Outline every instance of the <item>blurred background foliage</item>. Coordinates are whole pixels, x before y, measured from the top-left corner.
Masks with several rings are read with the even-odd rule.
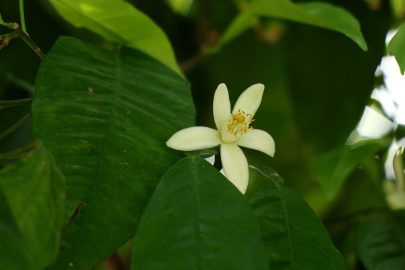
[[[270,18],[260,18],[253,26],[215,53],[208,54],[206,49],[214,46],[231,22],[246,5],[246,1],[190,0],[186,1],[166,0],[127,0],[152,19],[167,35],[173,47],[178,61],[190,84],[197,113],[197,125],[215,127],[212,112],[212,99],[217,86],[225,82],[230,92],[230,98],[233,105],[241,92],[254,83],[263,83],[266,87],[261,105],[256,115],[255,128],[263,129],[272,135],[276,144],[276,153],[273,159],[262,153],[245,149],[249,163],[269,166],[278,172],[285,180],[285,185],[297,191],[310,205],[323,221],[337,247],[342,253],[349,267],[353,269],[360,264],[356,259],[351,218],[360,213],[387,206],[381,187],[383,177],[383,164],[370,157],[361,160],[363,168],[350,172],[338,194],[330,202],[309,166],[313,160],[337,148],[342,147],[362,116],[365,106],[370,104],[370,96],[377,82],[374,73],[386,51],[385,37],[389,29],[400,24],[404,17],[405,6],[403,1],[365,0],[336,0],[324,1],[344,8],[359,20],[363,34],[368,46],[368,52],[362,51],[356,43],[339,33],[308,25]],[[15,39],[0,52],[0,100],[10,100],[31,97],[34,91],[35,77],[41,61],[21,39]],[[60,35],[68,35],[105,48],[111,48],[115,46],[88,30],[75,28],[62,19],[47,0],[37,0],[25,2],[27,30],[42,50],[47,53]],[[0,153],[4,153],[30,142],[30,123],[27,122],[0,142]],[[0,110],[0,132],[6,129],[30,111],[30,105]],[[4,21],[19,21],[17,1],[0,1],[0,10]],[[254,185],[257,173],[250,169],[251,181]],[[2,27],[0,35],[6,33],[6,29]],[[389,143],[381,152],[387,150]]]

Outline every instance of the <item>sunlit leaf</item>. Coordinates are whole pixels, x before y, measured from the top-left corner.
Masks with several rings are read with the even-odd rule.
[[[190,10],[193,0],[165,0],[165,1],[173,11],[180,14],[184,16],[188,14]]]
[[[405,262],[405,230],[404,226],[405,222],[405,211],[402,210],[397,212],[386,212],[376,213],[363,220],[358,226],[356,230],[356,244],[359,257],[362,262],[368,270],[377,270],[382,269],[399,270],[404,268]]]
[[[359,45],[362,50],[367,51],[367,45],[362,35],[358,21],[349,13],[343,9],[326,3],[317,2],[299,3],[295,4],[288,0],[274,0],[270,1],[266,0],[253,0],[251,5],[252,11],[256,15],[273,17],[285,19],[316,26],[336,31],[344,34],[350,38]]]
[[[266,252],[270,262],[270,269],[309,269],[313,270],[336,269],[347,269],[340,253],[334,246],[328,234],[321,221],[306,202],[296,193],[292,190],[271,180],[258,191],[249,200],[255,216],[259,222],[262,234],[266,247]]]
[[[49,0],[62,17],[76,27],[81,27],[86,28],[100,35],[107,40],[112,41],[140,50],[165,64],[180,74],[181,73],[176,61],[175,56],[170,43],[166,35],[151,19],[128,2],[121,0],[112,0],[108,1],[102,0]]]
[[[315,159],[310,163],[310,167],[316,178],[320,183],[329,199],[333,198],[339,190],[342,184],[347,177],[354,169],[358,167],[363,160],[371,156],[374,156],[377,151],[389,145],[389,141],[385,139],[379,140],[370,140],[357,143],[356,147],[349,145],[339,147]]]
[[[404,51],[405,43],[405,23],[401,25],[401,26],[395,35],[391,40],[388,46],[389,52],[392,55],[394,55],[400,67],[401,73],[404,74],[405,72],[405,49]]]
[[[132,262],[132,269],[151,269],[155,270],[163,269],[268,269],[268,263],[265,256],[263,243],[257,223],[245,198],[225,177],[206,161],[198,157],[183,158],[164,175],[156,189],[143,215],[133,243]]]
[[[0,234],[5,234],[1,241],[0,269],[43,269],[55,259],[59,251],[59,243],[64,215],[66,193],[65,186],[65,180],[62,174],[55,164],[53,157],[45,148],[42,142],[34,141],[24,148],[26,148],[22,158],[18,163],[9,165],[0,171],[0,187],[4,194],[4,198],[0,198],[2,209]],[[17,150],[14,155],[21,155],[21,150]],[[12,213],[7,213],[7,203]],[[4,158],[0,154],[0,159]]]
[[[194,125],[195,111],[188,83],[177,74],[162,64],[141,52],[126,48],[112,53],[72,38],[60,38],[42,63],[36,80],[36,93],[32,106],[33,134],[35,138],[41,138],[49,150],[54,154],[56,162],[66,176],[68,191],[67,211],[71,216],[76,213],[64,233],[61,254],[52,269],[70,269],[70,265],[74,265],[75,269],[88,269],[101,262],[132,236],[145,206],[161,176],[183,155],[180,151],[171,150],[165,144],[169,137],[180,129]]]

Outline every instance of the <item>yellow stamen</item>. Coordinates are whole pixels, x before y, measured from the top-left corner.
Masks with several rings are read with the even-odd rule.
[[[254,120],[256,119],[252,119],[252,120],[249,121],[251,122],[256,121]]]
[[[243,123],[245,121],[245,117],[242,115],[237,115],[236,117],[236,121],[239,123]]]
[[[255,130],[254,129],[251,125],[250,128],[251,130]]]

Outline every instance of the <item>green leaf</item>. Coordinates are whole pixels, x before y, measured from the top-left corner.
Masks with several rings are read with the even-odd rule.
[[[271,269],[300,269],[323,270],[346,269],[342,256],[334,246],[328,234],[321,221],[306,202],[296,193],[292,190],[273,181],[270,181],[250,198],[249,202],[253,210],[254,215],[259,222],[262,234],[266,247],[266,252],[270,262]]]
[[[376,213],[370,216],[361,222],[356,229],[356,245],[359,258],[368,270],[386,269],[395,270],[403,269],[405,262],[405,230],[404,226],[405,222],[405,211],[402,210],[397,212],[386,212]]]
[[[312,2],[295,4],[288,0],[274,0],[270,1],[266,0],[253,0],[251,6],[252,12],[257,15],[275,17],[312,25],[336,31],[346,35],[356,43],[362,50],[367,51],[367,45],[362,35],[358,21],[349,13],[343,9],[326,3],[316,2]]]
[[[268,263],[265,256],[263,243],[257,223],[254,218],[245,197],[226,178],[207,162],[201,158],[195,157],[182,159],[164,175],[156,189],[145,211],[133,242],[132,263],[131,269],[211,269],[268,269]]]
[[[170,8],[175,12],[184,16],[185,16],[189,13],[193,0],[165,0],[165,1]]]
[[[271,180],[276,182],[280,184],[284,184],[284,179],[280,176],[279,176],[277,172],[272,169],[265,166],[248,164],[250,165],[248,166],[253,169],[259,173],[262,176],[268,180]]]
[[[64,233],[61,254],[52,269],[70,269],[69,263],[77,269],[88,269],[103,261],[116,249],[133,236],[140,217],[156,185],[161,177],[183,154],[167,147],[165,143],[172,134],[183,128],[193,126],[195,122],[195,111],[188,83],[177,74],[159,62],[136,50],[124,48],[120,51],[110,52],[87,44],[76,39],[63,37],[59,39],[41,65],[36,82],[36,95],[32,104],[33,137],[42,139],[49,150],[54,154],[56,162],[67,178],[68,196],[67,212],[70,217],[75,214]]]
[[[224,33],[222,35],[217,45],[208,52],[213,53],[214,53],[219,51],[222,47],[234,39],[250,27],[256,22],[257,22],[258,18],[256,15],[250,12],[240,12],[242,13],[238,14],[228,27]]]
[[[17,229],[13,228],[9,237],[3,244],[2,248],[7,250],[7,254],[15,251],[16,244],[12,238],[16,239],[24,249],[24,253],[21,258],[22,266],[29,262],[29,266],[10,268],[0,266],[1,269],[43,269],[56,259],[59,249],[60,232],[61,232],[64,215],[66,194],[66,188],[64,176],[56,166],[55,162],[52,156],[45,148],[42,142],[35,141],[25,148],[30,149],[34,144],[36,148],[29,152],[16,164],[6,166],[0,173],[0,185],[12,213],[21,235],[17,234]],[[6,259],[12,260],[16,254],[12,254],[9,259],[2,251],[0,258],[5,255]],[[19,258],[16,262],[4,262],[7,263],[20,264]],[[10,218],[6,214],[5,218],[10,222]]]
[[[119,43],[139,50],[147,54],[160,61],[181,75],[182,74],[177,64],[173,50],[167,37],[163,31],[147,16],[138,10],[132,5],[122,0],[49,0],[62,17],[76,27],[81,27],[86,28],[100,35],[107,40]]]
[[[389,145],[389,141],[385,139],[381,139],[377,140],[370,140],[357,143],[357,146],[346,145],[335,149],[322,156],[315,159],[310,163],[310,167],[316,178],[320,183],[329,199],[333,198],[339,190],[342,184],[352,171],[360,165],[363,160],[371,156],[374,156],[376,152],[388,146]]]
[[[212,147],[214,148],[205,149],[201,150],[189,151],[184,152],[185,155],[189,157],[194,156],[198,156],[203,158],[207,158],[219,153],[218,148],[219,147]]]
[[[0,269],[7,269],[11,270],[16,269],[30,269],[30,258],[29,254],[30,250],[24,238],[21,234],[17,225],[15,219],[12,214],[6,199],[1,189],[0,190],[0,255]]]
[[[405,74],[405,49],[404,51],[405,43],[405,23],[403,23],[395,35],[391,40],[388,46],[389,52],[392,55],[394,55],[400,67],[401,73],[401,74]]]

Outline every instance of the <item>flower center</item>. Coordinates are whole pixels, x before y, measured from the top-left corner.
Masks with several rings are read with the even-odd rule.
[[[235,138],[240,135],[247,133],[249,129],[249,126],[249,124],[256,120],[252,119],[252,114],[247,114],[239,109],[238,112],[235,113],[231,115],[227,125],[228,132],[231,134],[234,134]],[[250,127],[250,129],[254,130],[253,129],[253,127]]]

